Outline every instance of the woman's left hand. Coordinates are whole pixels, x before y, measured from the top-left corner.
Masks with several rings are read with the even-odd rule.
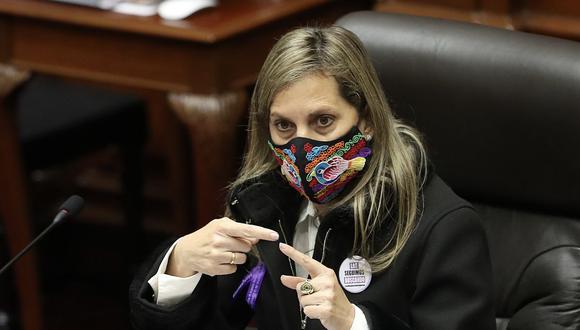
[[[301,293],[300,287],[307,279],[300,277],[282,275],[281,280],[282,284],[291,289],[296,290],[300,304],[303,308],[305,314],[312,319],[319,319],[325,328],[335,330],[350,329],[355,315],[355,310],[346,296],[333,270],[325,266],[319,262],[288,245],[280,242],[280,250],[297,264],[303,267],[311,276],[310,282],[314,289],[314,293],[305,295]]]

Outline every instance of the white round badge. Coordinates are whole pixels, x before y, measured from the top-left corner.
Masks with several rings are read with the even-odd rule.
[[[339,279],[343,288],[352,293],[359,293],[365,290],[370,284],[372,277],[372,273],[370,265],[365,259],[359,256],[354,256],[351,258],[346,258],[342,263],[339,270]]]

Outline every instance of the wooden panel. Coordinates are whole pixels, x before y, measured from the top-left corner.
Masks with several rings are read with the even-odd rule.
[[[469,22],[472,21],[471,14],[471,10],[464,10],[452,7],[440,6],[442,5],[426,4],[409,1],[402,2],[398,1],[384,1],[376,4],[375,10],[383,12],[397,13],[440,18]]]
[[[400,2],[409,3],[413,2],[419,4],[433,5],[460,9],[471,10],[478,7],[479,1],[475,0],[410,0],[404,1],[399,0]],[[393,2],[391,1],[384,1],[387,2]]]
[[[536,12],[540,12],[546,14],[557,14],[565,16],[578,16],[580,19],[580,1],[576,0],[560,0],[556,1],[552,0],[523,0],[519,2],[519,8],[525,10]]]
[[[479,10],[484,11],[488,11],[498,13],[508,14],[510,12],[512,5],[512,1],[510,0],[480,0],[479,3]]]
[[[195,91],[199,93],[215,93],[221,90],[249,84],[253,79],[269,48],[281,30],[273,29],[267,36],[263,33],[252,33],[214,45],[146,37],[139,35],[95,30],[88,28],[71,29],[67,26],[58,23],[37,21],[25,19],[16,19],[13,28],[13,38],[11,62],[31,69],[35,71],[65,76],[164,91]]]
[[[9,25],[7,21],[5,20],[9,19],[1,16],[3,15],[0,15],[0,62],[6,62],[9,57],[9,46],[10,42],[9,37],[10,33],[9,32]]]
[[[215,68],[207,45],[187,43],[177,41],[148,38],[144,36],[82,28],[72,29],[68,26],[52,22],[15,18],[13,26],[12,63],[27,67],[33,70],[61,75],[163,90],[184,90],[186,85],[195,84],[211,84],[212,72]],[[206,71],[194,72],[192,66],[201,62]]]
[[[381,11],[433,17],[470,22],[504,28],[544,34],[571,39],[580,40],[580,1],[574,0],[563,0],[559,1],[545,0],[481,0],[474,3],[444,0],[412,0],[406,1],[398,0],[379,1],[375,6],[375,10]]]
[[[580,40],[580,2],[576,0],[563,0],[557,1],[535,0],[519,1],[514,14],[516,24],[518,30],[549,35],[571,39]]]
[[[502,11],[505,6],[500,4],[508,0],[496,0],[496,5],[487,3],[491,1],[477,2],[463,2],[462,6],[458,6],[459,2],[448,5],[448,1],[439,1],[435,0],[425,3],[425,1],[416,0],[414,1],[386,1],[378,3],[375,7],[375,10],[379,11],[440,18],[466,22],[469,22],[510,29],[513,28],[511,17],[507,13]],[[482,7],[483,4],[488,7]]]
[[[365,8],[360,2],[342,6],[340,11],[332,12],[337,6],[323,6],[289,18],[285,20],[274,22],[232,38],[213,44],[172,39],[122,32],[94,29],[90,27],[80,27],[73,29],[64,23],[26,18],[14,18],[12,44],[7,48],[11,49],[11,63],[29,68],[36,71],[77,78],[165,91],[193,91],[197,93],[215,93],[229,89],[235,89],[252,83],[270,47],[280,35],[299,22],[304,25],[307,17],[320,17],[329,22],[350,10]]]
[[[210,43],[216,42],[245,32],[273,21],[296,14],[332,1],[328,0],[243,0],[221,0],[218,8],[207,9],[196,14],[187,19],[179,21],[166,21],[156,16],[150,17],[134,17],[86,7],[65,5],[44,0],[0,0],[0,12],[23,17],[30,17],[69,24],[150,35],[154,35],[171,38]]]
[[[542,34],[580,41],[580,17],[557,15],[538,12],[523,11],[517,14],[514,19],[516,28],[518,30],[534,33]]]

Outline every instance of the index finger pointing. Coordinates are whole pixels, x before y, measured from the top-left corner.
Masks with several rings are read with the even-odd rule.
[[[254,225],[240,223],[233,221],[228,223],[222,227],[222,232],[229,236],[233,237],[237,237],[244,238],[251,240],[256,239],[272,241],[278,240],[279,236],[277,232],[266,228]]]
[[[313,278],[317,276],[327,267],[322,264],[309,256],[302,253],[291,246],[283,243],[279,243],[280,250],[287,256],[291,259],[296,263],[302,266]]]

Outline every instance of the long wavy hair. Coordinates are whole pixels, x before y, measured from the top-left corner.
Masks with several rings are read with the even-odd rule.
[[[239,175],[233,183],[232,187],[273,170],[278,166],[268,145],[270,108],[277,93],[306,76],[312,74],[323,74],[334,78],[338,83],[341,95],[358,110],[360,118],[364,118],[373,131],[372,144],[373,153],[366,170],[347,193],[329,204],[329,210],[349,204],[354,211],[354,241],[352,253],[368,259],[374,273],[388,268],[408,240],[421,213],[420,198],[421,189],[426,177],[427,161],[425,149],[417,132],[394,117],[388,104],[376,73],[360,40],[351,32],[341,27],[333,26],[327,28],[315,27],[299,28],[284,35],[272,48],[259,74],[251,101],[249,119],[248,146]],[[375,237],[386,221],[394,221],[394,234],[388,241],[386,237]],[[377,248],[377,240],[385,242]]]

